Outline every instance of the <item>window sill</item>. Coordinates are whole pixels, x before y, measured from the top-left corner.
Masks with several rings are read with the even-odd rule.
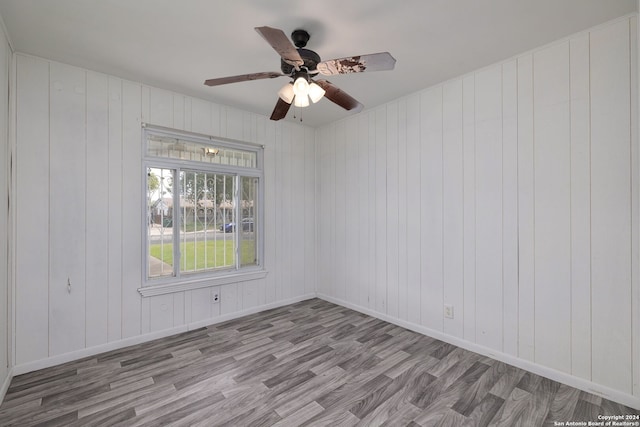
[[[267,276],[267,271],[263,270],[255,270],[247,272],[237,273],[222,276],[210,277],[182,282],[158,285],[151,285],[139,288],[138,291],[143,297],[147,297],[173,293],[197,289],[228,284],[261,279]]]

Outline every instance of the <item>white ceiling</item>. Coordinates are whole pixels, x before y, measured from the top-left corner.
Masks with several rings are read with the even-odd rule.
[[[239,83],[211,88],[203,85],[204,79],[264,71],[279,71],[279,56],[253,29],[258,26],[280,27],[288,36],[296,27],[305,29],[312,35],[308,47],[325,59],[387,51],[397,59],[396,70],[336,76],[329,80],[370,108],[534,48],[638,9],[636,0],[319,0],[311,1],[269,0],[0,0],[0,10],[14,50],[39,56],[137,81],[269,116],[277,99],[277,91],[287,80],[283,78]],[[349,113],[325,99],[303,110],[304,124],[316,126],[345,117]],[[286,120],[293,120],[291,110]]]

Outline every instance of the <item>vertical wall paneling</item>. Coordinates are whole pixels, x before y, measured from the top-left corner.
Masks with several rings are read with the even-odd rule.
[[[122,204],[122,248],[121,252],[122,260],[122,329],[123,339],[141,334],[141,297],[137,290],[140,286],[142,275],[142,264],[140,260],[142,252],[142,196],[141,145],[141,85],[124,81],[122,88],[122,109],[123,183]]]
[[[220,307],[220,314],[228,314],[238,310],[239,308],[238,300],[239,300],[238,288],[238,284],[220,285],[220,298],[221,302]],[[210,292],[209,288],[206,290]]]
[[[142,122],[151,123],[150,117],[150,113],[151,93],[152,88],[145,86],[141,86],[141,92],[140,115],[140,119]]]
[[[277,217],[276,208],[276,191],[277,187],[276,176],[277,171],[276,154],[276,127],[274,121],[269,121],[266,123],[264,147],[264,189],[265,193],[264,202],[264,262],[265,268],[269,273],[265,279],[266,283],[265,302],[268,303],[276,301],[276,276],[277,272],[276,265],[277,256],[276,249],[276,221]]]
[[[386,173],[387,197],[386,228],[387,232],[386,239],[386,248],[387,252],[386,256],[387,270],[386,282],[387,286],[387,314],[397,318],[399,310],[398,306],[399,290],[398,273],[399,275],[399,257],[398,259],[399,245],[398,235],[399,227],[399,219],[398,176],[399,172],[398,167],[398,106],[397,102],[392,102],[387,105],[387,116],[385,120],[387,124],[386,133]]]
[[[217,134],[222,137],[227,137],[227,122],[228,108],[224,106],[219,106],[218,111],[219,109],[218,116],[218,120],[219,130]],[[211,133],[213,133],[213,128],[215,125],[215,120],[216,116],[214,111],[215,105],[211,103],[209,107],[212,111]]]
[[[14,223],[10,212],[14,206],[9,206],[0,210],[0,268],[0,319],[6,319],[0,327],[0,382],[4,383],[10,370],[14,364],[12,355],[13,349],[12,301],[13,297],[10,285],[10,276],[13,254],[8,250],[13,240],[10,234],[12,231],[9,225]],[[14,154],[12,141],[9,135],[9,131],[14,132],[13,122],[14,112],[8,107],[13,100],[14,71],[11,50],[3,31],[0,35],[0,99],[8,100],[0,105],[0,200],[14,200],[10,188],[10,184],[13,180],[9,157]],[[11,101],[9,92],[11,86]]]
[[[249,142],[256,143],[256,136],[255,115],[251,113],[247,112],[242,112],[242,135],[241,140]]]
[[[571,160],[570,164],[571,178],[571,326],[571,374],[591,380],[591,318],[590,244],[590,181],[589,74],[589,38],[586,34],[570,40],[570,86]]]
[[[629,22],[624,20],[592,32],[590,40],[591,140],[591,277],[592,301],[597,302],[592,311],[592,378],[595,382],[630,393],[632,389],[631,354],[631,263],[630,146],[630,103]]]
[[[186,130],[185,125],[185,97],[181,95],[176,94],[172,94],[173,115],[172,116],[172,127],[176,129],[182,130]]]
[[[518,235],[519,275],[518,279],[519,287],[518,324],[519,345],[518,352],[519,357],[530,361],[534,361],[535,311],[535,263],[534,250],[535,246],[534,237],[534,149],[533,140],[534,136],[533,119],[533,56],[530,54],[517,58],[518,90]]]
[[[286,216],[287,218],[286,208],[288,204],[287,198],[290,193],[290,183],[288,182],[289,170],[290,129],[286,123],[281,126],[278,126],[279,132],[277,136],[278,157],[276,162],[277,168],[277,189],[281,196],[277,198],[276,215],[276,225],[279,236],[277,240],[277,247],[276,251],[279,263],[283,266],[276,279],[276,291],[277,299],[281,299],[286,298],[290,276],[289,251],[288,244],[290,235],[288,231],[282,228],[287,225]]]
[[[189,291],[191,295],[191,301],[190,314],[192,322],[202,321],[213,317],[213,313],[214,307],[211,303],[211,288],[201,288]],[[221,303],[215,305],[215,308],[219,310]],[[221,294],[221,301],[224,296]]]
[[[263,154],[266,153],[267,139],[267,119],[264,117],[256,117],[256,132],[255,134],[256,142],[262,145],[264,149]],[[259,280],[258,293],[258,305],[266,305],[267,283],[267,279],[265,278]],[[265,211],[264,206],[262,210],[254,220],[265,233],[264,225],[265,227]],[[266,182],[265,180],[266,172],[263,176],[263,193],[259,195],[265,203]],[[265,255],[263,250],[262,258],[260,261],[260,265],[264,267],[265,265]],[[264,250],[265,246],[265,241],[257,242]]]
[[[476,198],[475,183],[475,78],[473,74],[462,79],[463,91],[462,95],[463,109],[463,193],[464,200],[463,215],[463,304],[462,308],[463,322],[463,338],[475,343],[476,337],[476,319],[475,315],[476,301],[476,274],[475,229],[476,222],[475,213],[475,202]]]
[[[204,134],[212,135],[219,135],[219,133],[213,133],[212,124],[212,103],[197,99],[191,99],[191,131]]]
[[[422,325],[439,331],[443,329],[443,226],[443,197],[442,132],[442,87],[437,87],[421,93],[420,151],[421,181],[421,317]]]
[[[86,346],[94,346],[108,342],[108,303],[108,289],[109,253],[108,249],[109,231],[109,198],[104,196],[109,194],[109,101],[108,76],[91,72],[87,72],[86,115],[86,231],[85,239],[86,255]]]
[[[173,127],[174,123],[174,112],[173,103],[174,97],[172,93],[167,91],[154,88],[150,88],[149,105],[149,117],[148,121],[153,124],[168,127]]]
[[[148,319],[149,327],[149,332],[165,330],[174,326],[173,298],[173,294],[166,294],[145,298],[143,299],[149,302],[149,315]]]
[[[455,80],[444,85],[442,102],[443,106],[442,166],[443,172],[443,303],[453,306],[453,318],[444,318],[444,332],[450,335],[458,337],[463,337],[463,325],[464,309],[463,297],[464,265],[463,255],[464,235],[464,215],[463,122],[463,89],[462,80]]]
[[[387,313],[387,262],[386,258],[387,236],[388,231],[386,226],[387,204],[388,195],[387,191],[386,172],[387,155],[386,146],[387,126],[386,119],[387,115],[386,111],[386,107],[375,108],[375,132],[369,134],[375,138],[375,189],[376,193],[375,206],[375,226],[376,230],[375,243],[375,282],[376,286],[375,297],[375,310],[381,313]]]
[[[358,116],[358,137],[357,141],[358,159],[358,185],[361,190],[357,192],[358,202],[357,223],[358,231],[358,241],[359,267],[356,276],[358,281],[357,294],[358,297],[357,302],[361,307],[368,307],[370,276],[372,267],[369,263],[370,236],[369,231],[369,226],[372,211],[369,209],[370,189],[369,161],[371,154],[369,147],[369,115],[365,113]],[[321,179],[321,170],[317,176]]]
[[[378,114],[375,110],[367,113],[368,117],[368,149],[367,151],[369,164],[368,209],[369,216],[368,227],[369,244],[368,249],[368,263],[369,267],[368,282],[368,290],[367,307],[370,309],[376,309],[378,296],[377,283],[377,278],[378,271],[376,267],[377,246],[378,232],[383,233],[384,230],[377,230],[377,213],[376,208],[380,190],[378,187],[378,175],[376,170],[377,162],[376,122],[376,117]]]
[[[358,227],[357,222],[359,221],[358,210],[358,194],[363,181],[358,178],[358,138],[357,134],[358,130],[358,122],[356,117],[351,117],[345,120],[346,130],[346,137],[344,141],[345,155],[345,182],[344,180],[345,194],[344,206],[345,212],[345,232],[344,236],[345,242],[345,296],[346,300],[352,303],[356,303],[358,299],[358,294],[359,288],[358,284],[357,269],[359,253],[358,246]]]
[[[242,290],[241,307],[238,309],[247,310],[258,306],[258,301],[259,297],[258,290],[258,281],[245,281],[238,285]],[[302,254],[304,253],[302,250]]]
[[[178,326],[182,325],[186,323],[185,316],[185,292],[178,292],[173,294],[173,326]]]
[[[291,207],[293,184],[291,180],[292,174],[292,145],[294,141],[292,126],[285,123],[282,128],[280,147],[280,161],[281,179],[279,188],[280,194],[280,209],[278,213],[279,222],[278,229],[279,238],[278,241],[280,245],[278,252],[282,267],[281,281],[279,284],[281,292],[279,298],[289,298],[292,287],[293,275],[292,250],[292,232],[291,228],[293,221]]]
[[[329,285],[331,281],[330,274],[330,269],[325,267],[329,265],[329,257],[330,211],[330,192],[328,188],[329,170],[328,127],[318,129],[316,136],[316,161],[318,172],[316,183],[316,190],[319,200],[318,207],[317,226],[316,230],[317,234],[318,262],[318,292],[330,295],[332,294]]]
[[[192,318],[192,291],[185,291],[184,294],[184,319],[185,323],[190,323],[193,321]]]
[[[226,132],[225,136],[232,139],[239,140],[243,140],[243,112],[234,108],[226,107],[227,114],[226,121]]]
[[[185,97],[184,102],[184,128],[187,132],[192,130],[192,103],[193,99],[189,97]]]
[[[200,105],[200,113],[205,115],[208,110],[210,113],[210,124],[207,125],[210,130],[209,135],[218,136],[223,136],[221,128],[222,113],[224,109],[220,106],[216,104],[209,103],[209,105],[205,107],[204,105]],[[199,102],[200,101],[189,97],[191,104]],[[191,108],[193,111],[193,106]]]
[[[107,246],[108,250],[108,296],[107,300],[108,312],[108,338],[109,342],[119,340],[122,336],[122,307],[121,303],[122,289],[122,206],[122,194],[123,190],[122,173],[123,160],[122,131],[122,81],[116,78],[108,77],[108,115],[109,119],[108,128],[108,214],[109,220],[107,224],[108,234]]]
[[[415,324],[421,324],[421,258],[421,185],[420,110],[420,96],[416,94],[407,97],[407,117],[406,121],[407,131],[407,163],[406,167],[407,185],[407,203],[406,207],[407,239],[407,285],[408,297],[407,317],[409,321]]]
[[[304,149],[304,175],[302,178],[304,181],[304,209],[303,213],[304,227],[304,278],[305,294],[316,293],[317,277],[316,263],[317,257],[316,232],[317,216],[317,210],[315,192],[316,171],[315,162],[316,155],[315,142],[315,130],[309,128],[305,128]],[[266,119],[259,118],[260,123]],[[357,137],[353,143],[357,145]],[[356,216],[355,211],[350,214]]]
[[[407,221],[407,210],[408,203],[407,196],[408,192],[407,183],[407,99],[400,99],[398,102],[398,208],[398,219],[399,225],[397,230],[398,236],[398,284],[399,288],[398,305],[398,317],[403,320],[408,321],[408,283],[407,279],[408,275],[408,232],[412,231]]]
[[[275,131],[275,140],[274,144],[277,155],[275,157],[275,172],[274,183],[277,193],[284,194],[283,184],[284,178],[283,171],[284,173],[283,165],[284,151],[282,142],[284,129],[283,123],[277,123]],[[274,200],[273,213],[274,211],[274,230],[280,230],[282,226],[282,214],[283,206],[282,197],[276,197]],[[275,300],[284,299],[282,288],[284,274],[283,270],[277,269],[274,274]],[[285,256],[283,245],[282,234],[279,239],[275,239],[275,245],[274,258],[280,263],[284,262]]]
[[[569,65],[569,43],[564,42],[534,53],[534,118],[535,254],[535,361],[565,372],[571,372],[571,333],[570,328],[571,314],[567,307],[571,307],[570,164],[571,156],[570,152]]]
[[[335,268],[334,285],[336,286],[336,295],[342,299],[346,299],[346,289],[347,285],[346,278],[347,263],[346,242],[346,218],[347,214],[346,209],[346,200],[347,196],[346,187],[346,170],[347,166],[345,157],[346,155],[346,124],[344,120],[336,123],[335,128],[335,135],[334,154],[333,161],[335,166],[334,199],[333,203],[334,215],[333,227],[335,239],[332,248],[332,252],[334,253],[333,268]]]
[[[504,303],[503,330],[503,352],[514,356],[518,356],[518,212],[518,174],[517,105],[517,62],[513,60],[502,65],[502,103],[503,107],[502,124],[503,155],[502,160],[503,173],[502,177],[503,197],[503,232],[502,236],[503,278],[503,299]]]
[[[476,343],[497,350],[502,350],[503,336],[503,317],[502,214],[502,70],[500,66],[494,66],[475,73],[475,105],[476,201]]]
[[[292,184],[290,202],[288,209],[291,214],[290,221],[292,231],[290,244],[291,252],[292,278],[289,293],[289,298],[296,296],[296,289],[300,286],[304,289],[305,269],[304,255],[305,239],[306,239],[305,232],[304,203],[305,199],[304,191],[305,187],[304,159],[305,129],[301,126],[297,125],[294,129],[291,147],[291,175],[290,180]]]
[[[85,346],[85,296],[86,291],[85,262],[85,254],[86,164],[86,71],[60,64],[51,64],[50,73],[50,169],[49,182],[50,216],[49,267],[49,326],[50,330],[49,355],[56,355],[80,349]]]
[[[639,191],[640,175],[640,151],[638,133],[639,120],[638,99],[639,93],[638,82],[638,47],[638,16],[633,16],[629,18],[630,30],[630,53],[631,109],[631,170],[632,176],[631,180],[632,220],[632,271],[631,275],[632,279],[632,357],[633,385],[633,392],[634,396],[640,396],[640,256],[640,195]]]
[[[16,135],[18,139],[16,158],[19,162],[20,167],[16,169],[16,212],[16,235],[20,237],[16,245],[16,295],[16,305],[19,308],[27,305],[31,310],[16,310],[16,339],[16,365],[48,357],[49,305],[48,291],[49,275],[49,186],[39,180],[49,175],[49,62],[30,57],[16,56],[17,79],[16,114]],[[36,157],[32,153],[40,153]],[[39,227],[32,226],[39,223]]]

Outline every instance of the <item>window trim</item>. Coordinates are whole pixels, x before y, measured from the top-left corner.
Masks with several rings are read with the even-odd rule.
[[[142,198],[142,261],[142,285],[137,291],[144,297],[158,295],[264,278],[267,274],[264,263],[264,173],[263,169],[264,145],[167,128],[143,123],[141,137],[143,188],[142,194],[147,194],[147,168],[164,168],[182,171],[199,171],[233,175],[238,181],[243,177],[258,177],[257,215],[253,216],[257,224],[258,234],[257,255],[258,265],[229,269],[211,270],[203,272],[189,273],[185,275],[173,275],[169,277],[148,278],[148,257],[149,250],[147,204],[146,197]],[[251,168],[178,159],[150,156],[147,150],[147,139],[149,134],[173,138],[179,138],[199,143],[256,153],[256,168]],[[173,210],[178,209],[179,200],[173,204]],[[174,227],[174,239],[180,230]]]

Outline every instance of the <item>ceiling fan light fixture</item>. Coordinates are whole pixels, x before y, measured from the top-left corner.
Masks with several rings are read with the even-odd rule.
[[[294,105],[297,107],[305,107],[309,106],[309,99],[308,95],[304,94],[306,95],[296,95],[294,99]]]
[[[295,95],[294,92],[294,88],[292,83],[287,83],[286,85],[282,87],[278,93],[278,95],[282,100],[288,104],[290,104],[293,100]]]
[[[309,91],[308,93],[309,97],[313,103],[317,103],[324,96],[326,92],[324,89],[314,82],[312,82],[309,86]]]
[[[296,78],[293,84],[293,91],[297,98],[299,96],[303,97],[308,95],[309,91],[309,84],[306,78],[301,76]]]

